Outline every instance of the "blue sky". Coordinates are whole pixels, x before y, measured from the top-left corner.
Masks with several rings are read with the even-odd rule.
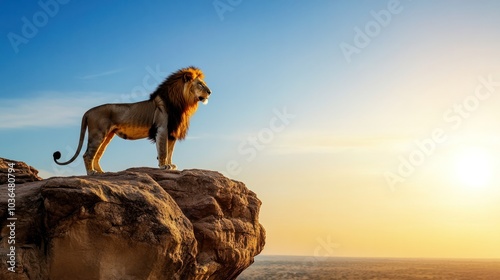
[[[453,257],[499,257],[500,244],[492,239],[488,247],[475,241],[488,240],[499,234],[498,220],[500,192],[495,187],[500,178],[492,177],[487,188],[470,192],[458,187],[454,159],[479,148],[495,158],[500,154],[498,139],[500,97],[493,94],[468,116],[456,131],[443,117],[443,113],[473,94],[481,76],[500,81],[500,32],[500,1],[297,1],[70,1],[42,0],[38,1],[4,1],[0,3],[0,77],[0,156],[24,161],[39,169],[44,177],[78,175],[86,173],[80,158],[72,165],[61,167],[52,162],[52,152],[60,150],[64,159],[71,157],[77,145],[81,115],[90,108],[104,103],[142,101],[171,72],[191,64],[201,68],[213,93],[207,106],[199,106],[186,140],[177,144],[173,161],[181,168],[201,168],[219,171],[232,178],[245,182],[263,201],[261,220],[269,233],[265,254],[315,255],[323,239],[331,238],[337,245],[333,251],[320,247],[322,255],[358,256]],[[115,137],[101,160],[104,171],[118,171],[137,166],[157,166],[155,146],[146,140],[127,141]],[[407,157],[435,128],[443,128],[448,137],[423,164],[395,190],[389,188],[383,174],[397,170],[400,156]],[[340,47],[347,44],[358,49],[356,53],[347,56]],[[500,175],[500,165],[493,160],[488,168]],[[454,237],[456,231],[465,233]]]

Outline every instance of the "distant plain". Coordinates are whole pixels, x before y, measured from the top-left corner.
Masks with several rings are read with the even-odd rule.
[[[253,264],[239,276],[237,280],[270,279],[309,279],[319,280],[334,279],[357,280],[363,279],[386,280],[420,280],[424,279],[441,280],[500,280],[500,260],[492,259],[414,259],[370,258],[327,258],[284,256],[258,256]]]

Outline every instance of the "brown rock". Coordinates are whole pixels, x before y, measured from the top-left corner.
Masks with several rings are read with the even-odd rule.
[[[205,275],[203,279],[234,279],[253,262],[253,257],[258,254],[263,248],[265,240],[265,231],[258,221],[259,211],[261,203],[256,194],[246,188],[243,183],[229,179],[217,172],[200,170],[185,170],[181,172],[177,171],[167,173],[157,169],[149,169],[148,173],[171,195],[193,225],[198,247],[197,264],[201,274]],[[146,170],[132,168],[128,171],[137,171]]]
[[[15,274],[7,270],[7,250],[1,251],[0,279],[234,279],[253,262],[253,258],[264,248],[265,231],[258,221],[260,203],[255,194],[247,189],[243,183],[230,180],[217,172],[197,170],[173,171],[168,172],[151,168],[134,168],[126,171],[93,176],[60,177],[16,186],[15,233],[17,265]],[[0,195],[1,248],[9,248],[8,241],[9,236],[7,203],[7,193],[3,191]]]
[[[14,172],[10,174],[15,175],[15,184],[22,184],[26,182],[30,182],[39,181],[43,179],[38,176],[38,170],[30,166],[23,162],[2,158],[0,156],[0,185],[8,183],[8,177],[9,163],[14,163]]]

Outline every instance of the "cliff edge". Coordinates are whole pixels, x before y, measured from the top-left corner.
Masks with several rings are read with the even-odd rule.
[[[211,279],[234,279],[254,261],[254,257],[262,251],[265,241],[265,229],[257,222],[261,203],[254,192],[247,189],[243,183],[229,179],[217,172],[202,170],[165,171],[152,168],[132,168],[121,172],[90,176],[55,177],[39,181],[34,168],[16,162],[14,174],[35,174],[30,177],[25,175],[15,183],[15,190],[9,189],[7,171],[3,165],[13,161],[0,159],[0,194],[1,252],[0,279]],[[11,267],[11,260],[14,254],[15,266]],[[8,202],[15,198],[15,205]]]

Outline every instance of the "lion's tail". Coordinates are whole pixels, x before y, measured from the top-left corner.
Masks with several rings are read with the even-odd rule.
[[[65,162],[58,162],[58,161],[61,157],[61,153],[58,151],[54,152],[53,157],[55,162],[59,165],[66,165],[74,161],[78,156],[81,150],[83,143],[87,126],[87,118],[86,114],[85,114],[82,119],[81,127],[80,136],[78,147],[76,152],[72,158],[69,161]]]

